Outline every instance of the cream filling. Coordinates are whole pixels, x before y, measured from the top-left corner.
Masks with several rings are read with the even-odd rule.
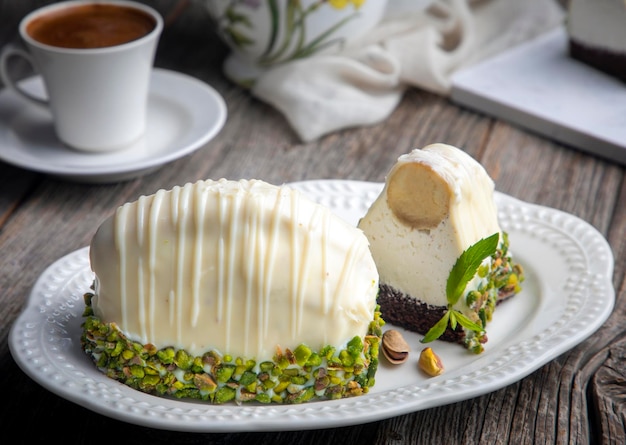
[[[387,176],[384,189],[358,224],[370,241],[370,249],[377,265],[381,282],[426,303],[437,306],[447,306],[446,284],[451,269],[462,252],[480,239],[501,231],[497,218],[497,211],[494,200],[494,183],[480,164],[460,149],[442,144],[433,144],[400,157]],[[467,308],[461,298],[457,308],[467,313]],[[468,288],[478,283],[470,282]]]
[[[378,274],[363,233],[337,217],[328,209],[312,202],[295,190],[255,180],[221,181],[201,181],[154,194],[124,205],[100,227],[92,241],[90,252],[91,264],[96,276],[96,295],[92,303],[96,315],[103,321],[116,323],[131,339],[161,347],[172,346],[199,355],[211,349],[227,354],[260,360],[272,358],[278,348],[294,348],[302,342],[315,349],[328,344],[341,347],[355,335],[365,336],[374,311],[378,286]]]

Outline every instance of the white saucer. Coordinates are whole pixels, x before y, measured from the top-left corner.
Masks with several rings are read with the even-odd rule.
[[[83,153],[67,147],[60,142],[54,132],[52,118],[49,112],[26,102],[12,91],[5,88],[0,93],[0,160],[22,168],[82,182],[99,183],[122,181],[145,174],[194,151],[203,146],[219,132],[225,123],[227,110],[224,100],[212,87],[192,77],[176,72],[155,68],[151,78],[146,134],[141,140],[122,150],[112,153]],[[21,87],[37,95],[45,95],[43,83],[39,75],[22,81]]]

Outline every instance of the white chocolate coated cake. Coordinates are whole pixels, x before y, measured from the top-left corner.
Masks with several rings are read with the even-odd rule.
[[[192,357],[201,357],[209,351],[221,362],[225,356],[245,362],[280,361],[280,353],[304,345],[313,354],[328,346],[340,350],[356,337],[362,339],[368,335],[375,316],[378,287],[378,273],[363,233],[336,216],[327,208],[311,201],[299,192],[286,186],[275,186],[259,180],[234,180],[200,181],[142,197],[121,207],[97,230],[90,247],[91,266],[96,276],[91,304],[95,319],[102,323],[114,325],[126,338],[143,345],[152,345],[157,349],[183,350]],[[258,365],[249,369],[258,374]]]
[[[499,233],[501,249],[506,240],[499,225],[494,197],[494,183],[481,165],[464,151],[446,144],[433,144],[421,149],[416,149],[400,157],[387,175],[384,188],[357,226],[363,230],[370,242],[370,248],[379,272],[381,289],[378,300],[384,320],[424,334],[440,319],[448,304],[446,290],[447,280],[454,265],[465,250],[482,239]],[[470,299],[461,298],[453,307],[474,321],[478,321],[480,312],[488,309],[487,294],[482,305]],[[469,340],[459,326],[455,334],[451,329],[441,338],[459,342]],[[490,278],[477,276],[466,285],[468,292],[488,283]],[[491,304],[495,307],[497,296],[493,295]],[[492,259],[485,259],[485,265],[491,264]]]

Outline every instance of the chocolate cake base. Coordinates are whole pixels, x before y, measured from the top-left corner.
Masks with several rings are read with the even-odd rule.
[[[437,322],[443,317],[447,308],[444,306],[433,306],[419,301],[385,284],[381,284],[377,301],[381,309],[381,315],[385,322],[392,324],[423,335]],[[459,324],[454,331],[449,326],[440,338],[445,341],[464,344],[465,333]]]
[[[380,284],[379,289],[379,293],[377,301],[380,306],[382,318],[387,322],[406,329],[415,332],[425,335],[431,327],[443,317],[448,307],[442,306],[434,306],[424,303],[401,292],[386,284]],[[450,342],[464,344],[465,334],[462,326],[458,325],[454,331],[449,326],[444,333],[439,339]],[[498,305],[515,295],[514,289],[506,288],[500,289],[496,303]]]
[[[607,50],[588,46],[573,39],[569,40],[569,53],[571,57],[605,73],[617,78],[626,83],[626,53],[618,53]]]

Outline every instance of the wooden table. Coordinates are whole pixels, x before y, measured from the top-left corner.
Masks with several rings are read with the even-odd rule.
[[[388,120],[373,126],[342,131],[303,145],[279,113],[224,78],[220,65],[228,51],[213,33],[204,10],[193,4],[165,29],[156,60],[156,66],[186,73],[209,83],[223,95],[228,107],[228,119],[222,131],[207,146],[148,175],[122,183],[94,185],[69,182],[0,163],[0,382],[5,397],[0,409],[0,442],[9,443],[9,434],[21,443],[36,443],[54,439],[69,443],[171,443],[257,444],[292,443],[391,444],[410,443],[445,444],[468,443],[626,443],[626,281],[626,182],[623,166],[588,155],[494,119],[454,106],[447,99],[411,89]],[[617,299],[612,315],[594,335],[516,383],[474,399],[361,425],[309,431],[218,433],[207,434],[172,432],[141,427],[102,416],[51,393],[25,375],[13,360],[8,345],[9,330],[24,306],[34,281],[49,265],[61,257],[88,244],[96,228],[118,205],[156,191],[204,178],[259,178],[273,183],[330,178],[362,180],[381,182],[399,155],[437,140],[459,146],[479,160],[494,179],[498,190],[525,201],[563,210],[589,222],[608,239],[615,258],[614,285]],[[14,37],[15,23],[27,11],[26,1],[0,5],[0,44]]]

